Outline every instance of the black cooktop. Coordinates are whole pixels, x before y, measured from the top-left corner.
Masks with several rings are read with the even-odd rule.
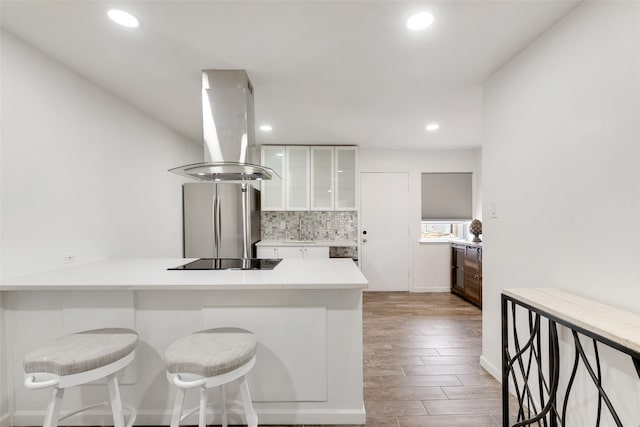
[[[272,270],[280,263],[281,259],[268,259],[246,258],[201,258],[186,264],[172,268],[168,268],[168,270]]]

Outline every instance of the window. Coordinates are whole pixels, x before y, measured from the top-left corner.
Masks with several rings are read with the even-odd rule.
[[[421,239],[436,239],[465,238],[468,224],[464,223],[434,223],[422,221],[421,226]]]
[[[472,172],[462,173],[422,173],[421,180],[421,200],[422,212],[421,235],[422,239],[436,240],[454,238],[464,238],[467,233],[467,227],[472,218]]]

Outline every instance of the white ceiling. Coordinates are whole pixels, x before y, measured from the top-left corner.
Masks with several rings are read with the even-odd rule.
[[[357,144],[362,147],[408,149],[473,147],[480,146],[482,126],[482,81],[569,12],[580,2],[576,1],[440,1],[436,2],[374,1],[100,1],[1,1],[2,27],[194,141],[201,140],[200,69],[247,69],[255,88],[256,124],[269,123],[274,127],[270,134],[255,132],[258,144]],[[109,8],[120,8],[132,12],[142,21],[141,29],[131,30],[116,26],[105,16]],[[433,25],[419,34],[406,29],[405,21],[412,13],[427,10],[436,17]],[[440,130],[431,134],[424,129],[428,122],[440,122]]]

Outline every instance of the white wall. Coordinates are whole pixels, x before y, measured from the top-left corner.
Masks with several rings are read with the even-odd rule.
[[[2,35],[0,182],[0,275],[5,276],[59,267],[64,256],[75,256],[78,263],[108,257],[181,257],[181,178],[166,172],[170,167],[201,160],[203,149],[3,31]],[[11,411],[11,386],[8,381],[8,366],[11,362],[4,351],[7,338],[5,296],[0,296],[0,425],[8,425]]]
[[[484,90],[483,185],[484,212],[483,331],[483,360],[488,367],[500,371],[500,292],[502,288],[525,287],[548,287],[559,288],[640,314],[640,244],[640,166],[640,2],[585,2],[548,33],[524,51],[486,82]],[[619,373],[615,386],[615,398],[621,401],[628,425],[637,425],[640,415],[638,400],[640,385],[628,358],[610,359],[606,360],[605,375]],[[588,410],[579,415],[587,418],[571,425],[593,425],[594,412]],[[499,218],[491,220],[489,211],[495,202]]]
[[[9,389],[10,391],[7,355],[6,334],[6,325],[4,300],[5,300],[4,296],[0,291],[0,373],[0,426],[4,427],[10,425],[11,405],[9,398]]]
[[[473,172],[473,194],[476,217],[481,218],[480,170],[481,162],[481,153],[479,149],[459,150],[421,150],[417,151],[409,150],[369,150],[361,149],[359,153],[359,166],[360,172],[409,172],[409,197],[410,201],[408,222],[410,227],[409,250],[412,261],[410,265],[410,290],[417,292],[447,292],[450,288],[450,248],[448,243],[420,243],[421,233],[421,172]]]
[[[5,276],[60,266],[65,256],[74,256],[78,262],[110,257],[181,257],[181,177],[167,172],[169,168],[202,159],[202,149],[166,127],[8,34],[2,32],[2,74],[1,187],[2,191],[1,230],[1,273]]]

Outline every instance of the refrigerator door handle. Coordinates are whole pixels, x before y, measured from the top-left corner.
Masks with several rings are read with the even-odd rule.
[[[218,255],[219,241],[220,240],[218,227],[219,221],[219,213],[220,209],[219,204],[219,198],[215,193],[212,199],[212,226],[213,248],[213,252],[212,256],[216,259]]]
[[[247,185],[243,183],[241,189],[241,194],[242,200],[241,202],[243,230],[243,258],[251,258],[251,242],[250,235],[251,225],[250,204],[250,193],[249,189]]]
[[[222,215],[221,214],[222,209],[221,208],[221,198],[218,196],[216,196],[217,201],[216,224],[216,233],[215,250],[215,254],[216,258],[219,257],[219,253],[221,242],[221,235],[222,231],[221,222]]]
[[[212,213],[211,220],[212,230],[213,248],[213,252],[212,257],[216,257],[217,242],[218,242],[216,218],[217,218],[217,197],[215,194],[212,198]]]

